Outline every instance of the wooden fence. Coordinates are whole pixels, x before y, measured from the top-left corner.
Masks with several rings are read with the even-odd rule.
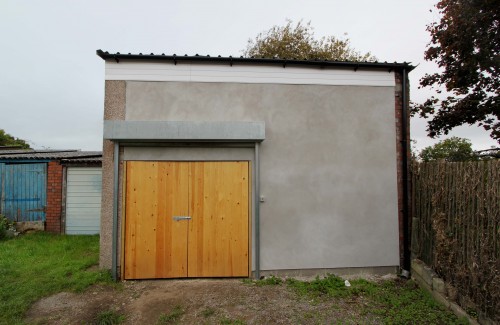
[[[500,175],[500,160],[474,162],[460,162],[456,163],[444,162],[414,163],[412,167],[412,255],[422,260],[434,269],[438,274],[455,287],[462,300],[458,302],[469,306],[471,300],[479,312],[485,313],[489,318],[500,321]]]

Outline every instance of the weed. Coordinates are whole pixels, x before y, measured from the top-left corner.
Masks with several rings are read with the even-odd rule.
[[[359,296],[371,296],[376,295],[379,291],[380,287],[378,284],[362,279],[354,279],[356,280],[351,280],[351,287],[349,290],[352,295]]]
[[[215,309],[210,307],[208,307],[202,311],[201,314],[204,318],[207,318],[215,314]]]
[[[254,280],[253,280],[250,278],[244,278],[243,280],[242,278],[242,283],[248,285],[253,285],[255,283]]]
[[[159,318],[156,324],[159,325],[173,324],[177,322],[184,313],[184,311],[182,307],[178,305],[177,305],[167,314],[162,313]]]
[[[467,314],[468,314],[473,317],[477,318],[478,317],[478,313],[476,309],[470,307],[466,309]]]
[[[118,313],[112,310],[108,310],[110,311],[105,311],[100,313],[96,316],[95,325],[115,325],[120,324],[125,320],[125,316]]]
[[[311,312],[307,312],[305,313],[304,313],[303,317],[306,319],[312,319],[316,316]]]
[[[394,281],[386,281],[374,287],[371,287],[365,292],[373,304],[366,307],[365,312],[377,315],[386,323],[404,324],[411,323],[452,324],[467,324],[468,322],[463,319],[458,319],[451,312],[447,311],[438,303],[425,291],[421,289],[412,281],[407,281],[398,280]]]
[[[0,214],[0,240],[7,239],[5,238],[12,237],[17,234],[14,224],[14,222],[12,222],[4,216]]]
[[[222,318],[220,322],[221,325],[244,325],[247,323],[241,320],[235,320],[228,318]]]
[[[255,281],[255,283],[258,285],[256,286],[274,285],[279,285],[283,283],[283,280],[280,278],[273,275],[268,276],[270,277],[263,278],[265,279]]]
[[[360,279],[350,281],[352,287],[346,287],[343,279],[329,273],[325,278],[317,278],[310,282],[302,281],[291,278],[286,281],[287,286],[293,290],[300,296],[311,298],[331,299],[359,298],[367,302],[361,305],[360,313],[368,316],[372,315],[386,323],[393,324],[422,323],[443,324],[468,324],[462,319],[457,319],[451,312],[447,311],[426,292],[421,289],[412,281],[405,281],[399,280],[376,283]]]
[[[343,279],[332,274],[328,274],[327,276],[322,279],[317,276],[314,280],[309,282],[305,281],[301,281],[291,278],[287,279],[286,284],[291,288],[295,290],[299,295],[303,296],[320,297],[318,296],[340,297],[344,297],[349,296],[351,292],[349,288],[345,287],[345,283]]]
[[[21,323],[25,312],[32,303],[45,296],[62,291],[82,291],[89,286],[96,283],[113,283],[108,271],[88,271],[87,268],[98,263],[99,247],[99,236],[74,236],[54,235],[46,233],[33,233],[0,242],[0,308],[0,324],[16,324]]]
[[[284,282],[283,281],[282,279],[273,275],[269,275],[271,276],[264,278],[260,280],[253,280],[248,278],[242,279],[243,284],[248,285],[264,286],[269,285],[280,285]]]

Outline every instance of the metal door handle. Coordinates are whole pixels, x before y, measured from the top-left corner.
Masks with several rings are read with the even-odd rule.
[[[191,220],[191,217],[189,216],[173,216],[173,220],[175,221],[186,220]]]

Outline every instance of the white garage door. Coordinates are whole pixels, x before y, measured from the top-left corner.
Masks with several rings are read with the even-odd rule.
[[[98,234],[100,230],[101,196],[102,188],[102,171],[101,167],[68,167],[67,172],[66,214],[66,234]]]

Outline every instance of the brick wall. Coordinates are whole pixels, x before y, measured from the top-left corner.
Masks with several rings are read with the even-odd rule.
[[[61,224],[62,202],[62,191],[63,169],[59,162],[55,161],[48,162],[47,177],[47,195],[46,218],[46,226],[45,230],[48,232],[57,233],[61,233]]]
[[[402,114],[403,106],[402,80],[403,76],[401,71],[395,73],[395,80],[396,84],[395,93],[395,113],[396,135],[397,161],[398,210],[399,232],[400,262],[400,266],[403,267],[404,245],[403,247],[404,238],[403,215],[403,163],[402,159],[403,155],[402,140],[402,128],[403,118]],[[409,112],[408,111],[407,130],[407,140],[408,166],[411,162],[410,139],[410,133]],[[407,78],[406,83],[407,105],[409,102],[409,83]],[[409,216],[409,220],[411,220],[411,216]]]

